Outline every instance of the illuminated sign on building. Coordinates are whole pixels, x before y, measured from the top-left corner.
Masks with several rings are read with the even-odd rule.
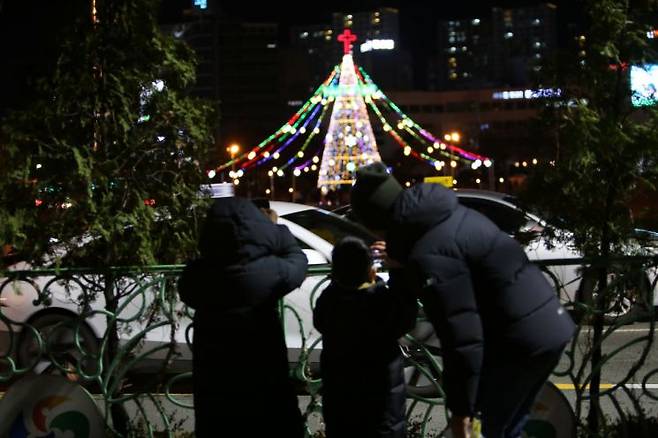
[[[395,41],[391,39],[375,39],[373,40],[368,40],[360,45],[360,49],[362,53],[363,53],[375,50],[393,50],[395,47]]]
[[[207,0],[194,0],[194,6],[198,7],[200,9],[207,9]]]
[[[496,100],[526,99],[548,98],[555,97],[559,97],[562,93],[561,89],[545,88],[547,89],[540,89],[534,90],[528,89],[524,90],[520,90],[498,91],[493,93],[492,98]]]

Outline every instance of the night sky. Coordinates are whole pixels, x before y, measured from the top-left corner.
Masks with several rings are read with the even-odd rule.
[[[388,1],[376,0],[349,1],[345,0],[325,1],[264,1],[255,2],[242,1],[220,1],[220,6],[227,16],[242,20],[280,23],[280,44],[286,45],[289,26],[297,24],[330,24],[332,12],[355,12],[372,10],[378,7],[389,6],[398,8],[400,12],[400,45],[411,52],[416,62],[422,63],[426,53],[431,50],[436,38],[436,23],[442,19],[468,17],[488,13],[492,6],[511,7],[538,3],[534,1],[511,0],[450,2],[434,0],[392,0]],[[70,24],[77,10],[87,11],[91,0],[68,0],[64,1],[42,0],[0,0],[0,98],[0,115],[3,108],[15,106],[31,89],[29,78],[47,74],[55,61],[61,28]],[[182,11],[191,4],[193,0],[163,0],[159,16],[161,22],[174,22],[180,19]],[[558,20],[562,23],[573,20],[574,4],[581,4],[581,0],[559,0],[551,2],[558,6]]]

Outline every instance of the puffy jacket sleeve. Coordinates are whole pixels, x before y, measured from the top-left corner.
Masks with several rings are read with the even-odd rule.
[[[207,285],[208,278],[206,274],[207,270],[202,259],[194,259],[187,263],[177,283],[179,295],[183,302],[190,307],[195,308],[199,307],[198,291],[204,289]]]
[[[483,329],[479,314],[469,268],[465,261],[447,256],[433,255],[428,257],[424,264],[428,269],[421,270],[427,274],[421,277],[421,299],[426,313],[433,323],[442,346],[444,369],[444,387],[447,398],[447,406],[454,415],[474,415],[475,404],[483,357]],[[429,266],[435,266],[431,271]]]
[[[391,297],[390,304],[392,317],[389,323],[390,328],[397,337],[401,337],[413,329],[416,323],[416,319],[418,308],[417,300],[418,296],[418,288],[414,288],[413,275],[410,269],[391,269],[389,272],[389,278],[388,285]]]
[[[280,298],[301,285],[305,278],[307,269],[308,261],[306,256],[297,243],[294,237],[286,226],[282,225],[277,225],[278,234],[277,245],[274,251],[278,266],[279,278],[274,291],[278,298]]]

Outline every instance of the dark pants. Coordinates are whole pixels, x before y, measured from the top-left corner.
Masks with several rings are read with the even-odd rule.
[[[560,360],[564,347],[555,350],[524,358],[517,357],[512,353],[505,353],[498,351],[489,353],[485,351],[482,374],[479,387],[477,404],[482,416],[482,433],[485,438],[518,438],[528,418],[529,412],[537,395]]]

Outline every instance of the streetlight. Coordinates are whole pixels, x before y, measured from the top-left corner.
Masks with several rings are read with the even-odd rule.
[[[227,152],[229,152],[231,160],[232,161],[234,160],[235,156],[239,153],[240,149],[240,145],[236,143],[232,144],[226,148]],[[235,169],[235,163],[232,163],[232,170],[234,173]]]

